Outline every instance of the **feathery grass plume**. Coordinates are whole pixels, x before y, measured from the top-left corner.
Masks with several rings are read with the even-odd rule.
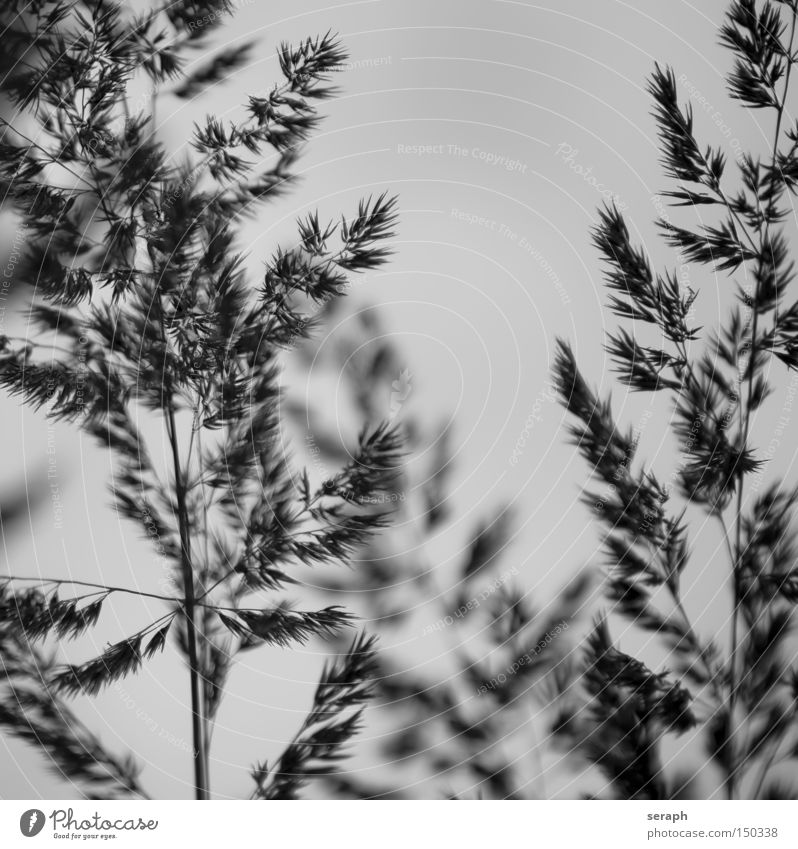
[[[735,281],[736,307],[711,331],[692,325],[691,309],[699,293],[681,286],[675,272],[655,272],[645,252],[632,241],[624,218],[614,206],[600,210],[593,237],[604,266],[611,312],[627,325],[608,334],[607,348],[621,383],[638,393],[667,392],[675,406],[672,429],[681,453],[666,478],[637,459],[637,438],[615,420],[609,400],[600,399],[584,380],[569,344],[560,341],[553,367],[561,401],[575,421],[569,426],[572,440],[591,467],[598,486],[584,497],[606,530],[607,596],[616,612],[638,627],[657,635],[690,688],[649,672],[637,661],[612,649],[606,622],[589,641],[587,683],[598,733],[583,738],[583,751],[604,770],[618,796],[658,798],[679,792],[656,758],[664,722],[662,704],[685,711],[690,695],[701,696],[702,708],[695,711],[708,751],[728,798],[795,797],[779,775],[779,766],[795,758],[798,723],[792,689],[796,651],[790,638],[796,598],[794,557],[796,488],[777,478],[763,489],[764,460],[750,440],[756,415],[768,416],[768,398],[784,375],[778,361],[793,369],[798,363],[798,303],[790,293],[795,272],[784,224],[798,171],[798,130],[786,123],[791,74],[795,59],[796,3],[735,0],[729,7],[719,38],[732,55],[728,91],[746,107],[770,114],[773,130],[770,150],[744,152],[733,171],[723,149],[701,145],[690,106],[681,104],[674,71],[656,66],[649,85],[664,171],[676,184],[667,194],[675,207],[713,208],[714,222],[690,227],[660,220],[662,239],[680,253],[680,262],[702,265]],[[691,518],[703,523],[702,515],[715,522],[725,542],[731,586],[729,647],[721,651],[718,637],[699,636],[689,617],[682,592],[683,577],[694,565],[690,550]]]
[[[259,285],[252,285],[237,245],[239,223],[279,197],[290,183],[298,149],[318,124],[317,104],[334,93],[329,80],[347,55],[334,33],[278,48],[280,83],[249,98],[244,119],[224,123],[212,116],[194,128],[185,160],[169,156],[155,134],[155,102],[163,96],[197,97],[246,62],[251,43],[224,49],[184,76],[198,50],[207,56],[209,35],[233,9],[226,0],[180,0],[137,15],[110,0],[40,1],[6,6],[2,21],[12,27],[14,49],[23,58],[5,87],[18,113],[2,125],[0,173],[7,199],[31,235],[17,273],[31,286],[34,335],[0,340],[0,385],[52,419],[71,421],[110,450],[116,466],[112,492],[117,511],[155,543],[171,569],[170,592],[152,593],[67,579],[6,576],[0,592],[0,633],[10,644],[35,656],[37,639],[67,640],[92,631],[108,596],[154,598],[165,603],[166,614],[119,638],[97,657],[58,668],[46,663],[45,687],[21,661],[14,668],[14,689],[27,674],[34,713],[29,726],[4,712],[4,724],[26,740],[45,739],[68,775],[91,780],[73,742],[53,720],[65,696],[96,694],[112,682],[137,671],[173,637],[190,671],[195,795],[210,796],[209,749],[212,728],[236,654],[267,643],[288,648],[317,637],[327,639],[350,626],[353,616],[336,605],[317,610],[294,609],[282,596],[267,603],[260,597],[298,583],[299,564],[338,565],[387,521],[384,512],[364,506],[391,482],[402,456],[398,431],[385,423],[363,434],[358,455],[315,491],[300,484],[280,435],[281,361],[284,351],[312,332],[320,308],[341,295],[352,274],[376,268],[386,261],[397,217],[395,200],[385,194],[363,199],[351,215],[323,225],[315,211],[299,220],[296,244],[275,249]],[[367,687],[371,665],[351,656],[345,674],[352,704]],[[149,110],[132,109],[125,91],[139,72],[152,84]],[[349,720],[332,725],[323,760],[331,760],[359,725]],[[159,421],[169,449],[165,468],[142,432]],[[337,667],[324,673],[320,693],[341,675]],[[352,652],[370,654],[371,642],[360,641]],[[131,793],[141,791],[117,769]],[[101,751],[94,738],[85,738],[87,749]]]
[[[138,780],[139,769],[131,755],[121,757],[107,750],[100,740],[74,713],[64,699],[50,689],[49,680],[56,666],[52,657],[33,646],[13,628],[3,628],[0,633],[0,725],[10,734],[37,748],[50,763],[51,768],[67,778],[87,798],[125,798],[146,796]]]
[[[548,600],[533,603],[507,550],[516,531],[512,511],[502,507],[478,520],[449,556],[454,572],[428,552],[434,540],[440,558],[440,540],[452,531],[449,497],[455,465],[450,450],[454,425],[431,427],[413,405],[413,380],[399,347],[391,343],[373,308],[360,308],[325,345],[325,358],[320,358],[313,339],[298,348],[297,355],[333,372],[352,408],[345,420],[365,429],[390,411],[404,438],[408,460],[371,505],[373,510],[389,510],[395,519],[384,533],[367,540],[354,553],[351,573],[330,573],[321,580],[321,590],[346,600],[372,622],[382,635],[376,702],[369,715],[380,743],[359,751],[358,771],[337,770],[325,778],[326,795],[347,798],[460,797],[477,793],[484,799],[527,798],[546,795],[545,771],[555,775],[563,754],[548,742],[551,730],[567,723],[578,710],[576,675],[569,630],[579,619],[591,581],[583,574]],[[358,450],[354,432],[341,438],[341,416],[331,421],[320,404],[305,394],[290,407],[298,426],[307,428],[306,444],[313,476],[348,491],[329,471]],[[409,637],[422,640],[425,653],[437,658],[433,668],[417,669],[417,655],[402,650]],[[545,744],[536,740],[529,713],[541,715],[534,721]],[[326,309],[333,314],[345,308],[342,302],[331,302]],[[391,762],[390,777],[376,770]]]
[[[690,706],[691,696],[685,688],[668,680],[666,673],[654,674],[644,664],[619,650],[612,645],[606,620],[600,620],[588,641],[585,680],[590,697],[590,732],[585,738],[583,745],[589,756],[612,780],[622,798],[661,799],[669,796],[658,755],[658,744],[662,735],[669,731],[678,733],[690,729],[696,722]]]
[[[279,799],[297,799],[299,793],[311,778],[328,775],[346,754],[345,747],[360,726],[364,706],[373,696],[374,680],[377,674],[376,657],[376,638],[359,634],[339,660],[325,667],[314,695],[313,704],[300,729],[272,767],[265,763],[256,767],[252,774],[256,784],[253,798],[262,800]]]
[[[72,637],[95,622],[105,595],[76,611],[74,605],[58,603],[53,593],[46,609],[41,592],[36,588],[28,589],[20,609],[12,604],[5,581],[0,589],[0,621],[11,621],[8,626],[0,625],[0,726],[8,733],[38,749],[49,762],[50,768],[64,776],[87,798],[145,797],[138,779],[139,769],[131,755],[121,757],[109,751],[73,712],[64,700],[50,689],[49,681],[55,668],[54,658],[33,644],[34,636],[21,636],[20,617],[25,621],[25,630],[50,630],[53,626],[65,636]],[[13,533],[14,526],[29,516],[31,506],[26,497],[18,502],[4,501],[0,508],[3,536]],[[53,623],[42,613],[48,608],[55,615]]]

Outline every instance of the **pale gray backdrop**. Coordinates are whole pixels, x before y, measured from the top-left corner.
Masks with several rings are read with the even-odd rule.
[[[765,148],[767,132],[726,98],[723,80],[729,56],[718,47],[716,33],[725,2],[566,0],[536,3],[511,0],[369,0],[323,4],[308,0],[243,0],[222,35],[231,43],[255,36],[261,45],[248,67],[197,105],[162,100],[158,117],[175,151],[205,112],[236,115],[247,94],[263,92],[277,77],[275,44],[334,29],[351,51],[351,68],[339,78],[342,95],[324,106],[327,118],[302,159],[303,181],[294,194],[247,227],[246,245],[255,275],[279,238],[291,235],[294,216],[317,206],[329,216],[351,209],[361,195],[389,189],[400,194],[401,220],[394,262],[353,289],[352,306],[381,303],[383,321],[404,353],[411,380],[407,406],[415,415],[455,417],[455,528],[431,545],[430,557],[454,560],[474,518],[502,500],[516,503],[520,527],[508,557],[535,598],[543,598],[597,551],[598,533],[577,497],[586,477],[583,463],[564,441],[562,412],[546,393],[555,336],[570,337],[588,376],[609,391],[608,364],[601,348],[605,297],[589,232],[598,205],[611,196],[626,209],[631,223],[660,263],[674,261],[653,239],[658,194],[668,187],[657,168],[657,146],[644,83],[655,61],[674,64],[683,96],[694,99],[698,132],[707,143]],[[49,502],[33,511],[24,532],[6,539],[6,557],[14,570],[157,587],[160,574],[154,552],[107,507],[108,458],[91,442],[61,424],[51,431],[42,417],[4,399],[3,480],[7,486],[23,477],[48,484],[48,456],[53,457],[64,511],[58,528]],[[233,676],[214,741],[214,790],[220,797],[249,794],[248,765],[277,753],[306,707],[322,658],[312,651],[251,653]],[[148,665],[143,673],[80,708],[110,746],[130,747],[145,764],[143,780],[156,797],[190,796],[186,673],[169,652]],[[66,782],[44,771],[41,759],[12,741],[0,743],[0,796],[57,797],[74,795]],[[693,543],[704,566],[688,593],[688,606],[702,628],[721,629],[729,610],[725,577],[712,565],[721,540],[708,526]],[[664,399],[655,408],[615,387],[614,404],[627,425],[643,426],[641,453],[667,476],[674,449],[664,426],[671,411]],[[693,268],[691,282],[700,292],[697,321],[708,323],[730,304],[731,282]],[[98,633],[102,641],[140,624],[146,612],[116,605]],[[756,426],[760,444],[769,444],[779,395]],[[789,476],[796,442],[786,436],[774,457]],[[406,636],[419,663],[426,663],[430,649],[416,634]],[[526,443],[515,466],[510,460],[526,427]],[[328,327],[329,343],[342,328]]]

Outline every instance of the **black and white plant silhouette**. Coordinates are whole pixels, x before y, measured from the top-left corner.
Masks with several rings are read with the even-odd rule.
[[[796,60],[796,2],[733,1],[719,33],[733,60],[728,77],[729,94],[746,108],[759,110],[772,120],[770,150],[744,152],[736,162],[727,150],[701,144],[691,107],[680,102],[676,76],[670,68],[657,66],[649,82],[665,175],[673,181],[668,196],[673,206],[692,209],[702,223],[683,227],[678,212],[659,221],[662,238],[685,262],[706,266],[736,292],[736,306],[713,327],[696,327],[692,314],[699,292],[683,287],[676,271],[658,272],[631,236],[623,215],[613,205],[602,210],[593,237],[604,265],[610,311],[622,320],[605,345],[621,382],[637,393],[667,392],[673,399],[672,430],[681,452],[672,468],[660,469],[638,460],[636,435],[616,421],[610,402],[597,396],[582,376],[569,343],[559,343],[554,372],[562,402],[572,416],[571,438],[591,467],[596,482],[585,496],[606,531],[607,595],[613,610],[633,625],[657,636],[669,651],[673,673],[655,673],[614,646],[607,621],[601,619],[587,645],[588,722],[574,744],[604,771],[614,794],[624,798],[666,798],[686,793],[690,777],[673,775],[661,761],[662,740],[700,723],[706,756],[715,765],[719,786],[728,798],[794,798],[798,791],[778,768],[798,755],[798,669],[791,632],[796,599],[795,516],[798,494],[795,483],[781,479],[752,440],[754,420],[771,418],[780,406],[768,401],[798,363],[798,305],[788,231],[798,172],[798,126],[788,120],[792,71]],[[721,634],[699,634],[684,605],[684,578],[702,567],[690,553],[691,522],[716,522],[724,540],[729,578],[728,645],[721,645]]]
[[[4,691],[0,719],[6,730],[45,750],[55,765],[88,795],[145,795],[132,760],[112,754],[69,710],[68,698],[95,694],[115,680],[138,671],[154,654],[174,645],[189,665],[195,797],[210,797],[210,735],[236,655],[265,644],[285,647],[338,634],[353,624],[353,615],[338,605],[309,610],[288,601],[296,564],[336,565],[385,523],[367,503],[391,484],[402,452],[396,430],[384,423],[362,433],[356,455],[315,489],[291,463],[279,438],[281,352],[313,331],[316,310],[346,288],[348,276],[382,264],[396,219],[394,201],[383,195],[368,198],[337,222],[324,222],[315,211],[299,220],[296,244],[275,249],[259,282],[248,276],[236,239],[241,219],[265,208],[290,188],[297,148],[319,124],[316,103],[334,94],[329,80],[346,56],[332,33],[277,50],[281,81],[250,96],[241,121],[208,120],[194,128],[185,160],[169,157],[154,132],[156,103],[164,92],[191,98],[247,61],[247,47],[218,51],[187,77],[179,70],[188,56],[206,48],[205,37],[234,10],[227,0],[173,2],[140,15],[107,0],[64,2],[9,3],[3,14],[4,36],[19,61],[9,62],[3,85],[14,111],[3,123],[0,171],[6,202],[18,213],[29,237],[16,274],[30,286],[32,331],[23,338],[1,339],[0,384],[24,402],[97,438],[114,456],[112,491],[116,511],[136,525],[170,564],[170,582],[164,593],[142,593],[135,584],[109,586],[52,576],[5,575],[0,583],[0,640]],[[323,670],[310,710],[276,762],[253,764],[254,799],[293,798],[309,778],[329,770],[359,727],[361,710],[372,693],[374,639],[361,634]],[[49,638],[66,641],[90,635],[110,596],[162,600],[164,613],[85,660],[58,666],[45,646]],[[127,84],[141,71],[149,77],[152,99],[135,112],[126,98]],[[168,463],[160,464],[149,436],[156,426],[166,437]]]
[[[451,533],[458,518],[450,503],[457,463],[450,452],[458,421],[428,421],[422,409],[407,405],[398,411],[395,424],[401,431],[408,460],[390,491],[377,500],[393,515],[388,527],[357,551],[348,572],[330,572],[321,587],[359,608],[382,638],[378,661],[378,686],[371,720],[378,746],[359,746],[357,763],[368,775],[346,767],[326,780],[327,793],[342,798],[451,798],[519,799],[544,797],[560,779],[570,740],[561,733],[581,708],[573,635],[584,629],[582,619],[593,582],[587,569],[567,580],[553,598],[538,598],[514,557],[515,516],[504,504],[472,520],[464,541]],[[379,419],[388,401],[393,409],[399,383],[393,376],[410,374],[401,348],[393,343],[381,322],[379,307],[361,307],[322,349],[314,338],[298,348],[306,359],[332,370],[353,409],[344,419],[362,428]],[[341,420],[332,421],[312,398],[293,409],[297,426],[307,428],[306,445],[318,472],[345,460],[357,431],[341,434]],[[347,308],[344,302],[330,302],[328,310],[336,316]],[[447,540],[446,565],[430,553],[444,550],[439,540]],[[403,642],[423,648],[402,651]]]
[[[517,515],[483,489],[465,514],[453,514],[453,443],[460,431],[421,401],[425,376],[383,332],[378,308],[362,307],[341,334],[315,348],[315,330],[338,319],[354,276],[381,267],[391,256],[398,204],[371,179],[353,210],[306,210],[256,273],[243,248],[245,222],[282,221],[279,205],[298,179],[299,148],[312,139],[347,55],[333,32],[278,46],[272,59],[277,83],[263,85],[223,119],[211,115],[183,133],[177,148],[160,134],[158,115],[229,85],[258,55],[254,40],[216,48],[214,36],[237,10],[231,0],[176,0],[144,10],[109,0],[10,0],[0,8],[0,182],[3,212],[17,224],[13,258],[16,322],[0,290],[0,386],[7,396],[96,440],[111,457],[111,509],[151,546],[165,570],[154,587],[136,570],[104,583],[24,563],[4,563],[0,577],[0,728],[38,751],[87,798],[149,797],[134,757],[111,750],[76,702],[144,670],[156,654],[173,650],[183,663],[193,739],[184,764],[197,800],[221,795],[212,775],[214,727],[237,659],[257,665],[267,646],[289,653],[313,640],[326,657],[312,696],[276,758],[253,752],[250,798],[543,798],[553,795],[655,800],[704,796],[749,799],[798,798],[789,774],[798,758],[798,664],[794,634],[798,482],[781,478],[760,438],[779,416],[779,395],[798,364],[798,308],[791,229],[793,196],[798,189],[798,126],[792,116],[798,0],[731,0],[719,34],[730,63],[728,91],[771,135],[762,150],[707,145],[674,69],[656,64],[648,84],[671,207],[658,222],[662,244],[701,287],[649,257],[626,219],[630,207],[580,163],[570,142],[550,146],[559,169],[565,164],[611,201],[597,213],[592,239],[605,275],[611,321],[605,348],[620,384],[640,397],[666,394],[673,414],[663,434],[679,448],[646,461],[638,435],[579,369],[588,352],[561,340],[552,356],[555,390],[567,413],[571,439],[592,473],[583,495],[602,528],[603,609],[589,595],[600,582],[587,567],[562,576],[552,597],[538,598],[527,581],[532,557],[514,561]],[[497,150],[406,137],[424,179],[455,149],[454,169],[478,166],[485,181],[527,175],[527,165]],[[717,579],[694,549],[707,526],[722,540],[729,594],[711,629],[693,618],[692,584]],[[525,256],[530,291],[543,274],[564,293],[552,259],[488,211],[450,212]],[[350,406],[332,409],[323,392],[296,396],[311,362],[332,371]],[[532,412],[507,464],[515,470],[538,449],[534,415],[554,394],[530,392]],[[4,534],[31,505],[0,495],[0,520]],[[732,310],[713,316],[704,299],[713,284],[727,287]],[[694,771],[670,758],[690,739]],[[128,630],[112,616],[121,606],[136,624]],[[435,193],[462,190],[435,175]],[[117,630],[108,645],[97,636],[107,625]],[[525,197],[523,209],[547,216]]]

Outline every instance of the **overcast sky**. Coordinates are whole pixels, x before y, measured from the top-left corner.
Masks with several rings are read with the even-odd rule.
[[[730,160],[741,147],[765,148],[769,124],[761,128],[726,97],[723,79],[729,59],[716,43],[724,2],[573,0],[535,3],[516,0],[376,0],[318,5],[308,0],[242,1],[218,44],[257,39],[249,66],[195,104],[163,98],[157,115],[165,138],[177,156],[193,122],[207,113],[235,116],[248,94],[262,93],[277,79],[275,45],[332,29],[340,33],[351,54],[350,69],[340,76],[341,96],[323,106],[327,117],[302,159],[303,181],[294,194],[247,226],[244,243],[255,274],[280,238],[290,238],[294,217],[318,206],[324,217],[351,210],[361,196],[389,189],[400,196],[401,220],[395,260],[352,290],[351,309],[378,303],[384,323],[403,352],[411,386],[407,410],[423,417],[453,417],[457,455],[454,538],[496,502],[514,502],[520,522],[508,563],[517,566],[533,597],[543,597],[595,554],[600,536],[578,499],[586,469],[564,438],[562,411],[550,399],[548,380],[555,337],[570,338],[588,377],[608,391],[612,386],[601,344],[607,318],[600,271],[588,234],[600,203],[613,198],[660,266],[675,260],[653,240],[659,193],[668,188],[658,169],[656,140],[645,83],[656,61],[674,65],[683,97],[694,101],[698,136],[707,143],[727,145]],[[31,483],[47,480],[49,444],[54,446],[64,525],[56,528],[51,504],[37,507],[25,532],[7,541],[7,557],[15,570],[123,582],[132,574],[143,589],[158,584],[155,554],[107,508],[108,458],[87,439],[60,425],[50,432],[43,418],[3,400],[5,485],[26,474]],[[248,788],[247,767],[279,750],[306,704],[322,658],[310,653],[263,652],[252,654],[234,676],[215,739],[217,793],[237,797]],[[111,745],[133,748],[146,765],[143,780],[157,797],[190,796],[185,679],[169,652],[131,680],[80,708]],[[671,412],[664,398],[654,407],[614,387],[616,413],[628,426],[642,426],[641,452],[666,474],[674,451],[665,426]],[[727,619],[728,591],[714,561],[719,540],[713,528],[703,528],[693,543],[706,566],[688,596],[688,605],[703,626],[715,628]],[[39,759],[11,742],[8,765],[0,769],[0,796],[69,796],[64,782],[43,774]],[[731,305],[732,283],[695,267],[689,282],[699,291],[697,322],[710,323]],[[99,638],[108,639],[140,622],[144,613],[115,607]],[[795,443],[785,438],[773,456],[781,472],[791,475]],[[324,328],[322,350],[346,329],[346,313],[338,325]],[[766,446],[773,433],[773,418],[759,421],[756,436]],[[438,547],[444,559],[460,555],[456,543]],[[511,459],[526,428],[526,443],[515,465]]]

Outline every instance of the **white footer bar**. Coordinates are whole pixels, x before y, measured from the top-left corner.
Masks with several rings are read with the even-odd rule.
[[[491,802],[487,801],[259,802],[222,801],[203,803],[177,801],[127,802],[0,801],[0,847],[87,845],[137,846],[155,849],[233,849],[242,846],[289,849],[497,849],[545,846],[619,849],[649,847],[705,847],[733,845],[741,847],[798,847],[798,802],[638,802],[568,801]]]

